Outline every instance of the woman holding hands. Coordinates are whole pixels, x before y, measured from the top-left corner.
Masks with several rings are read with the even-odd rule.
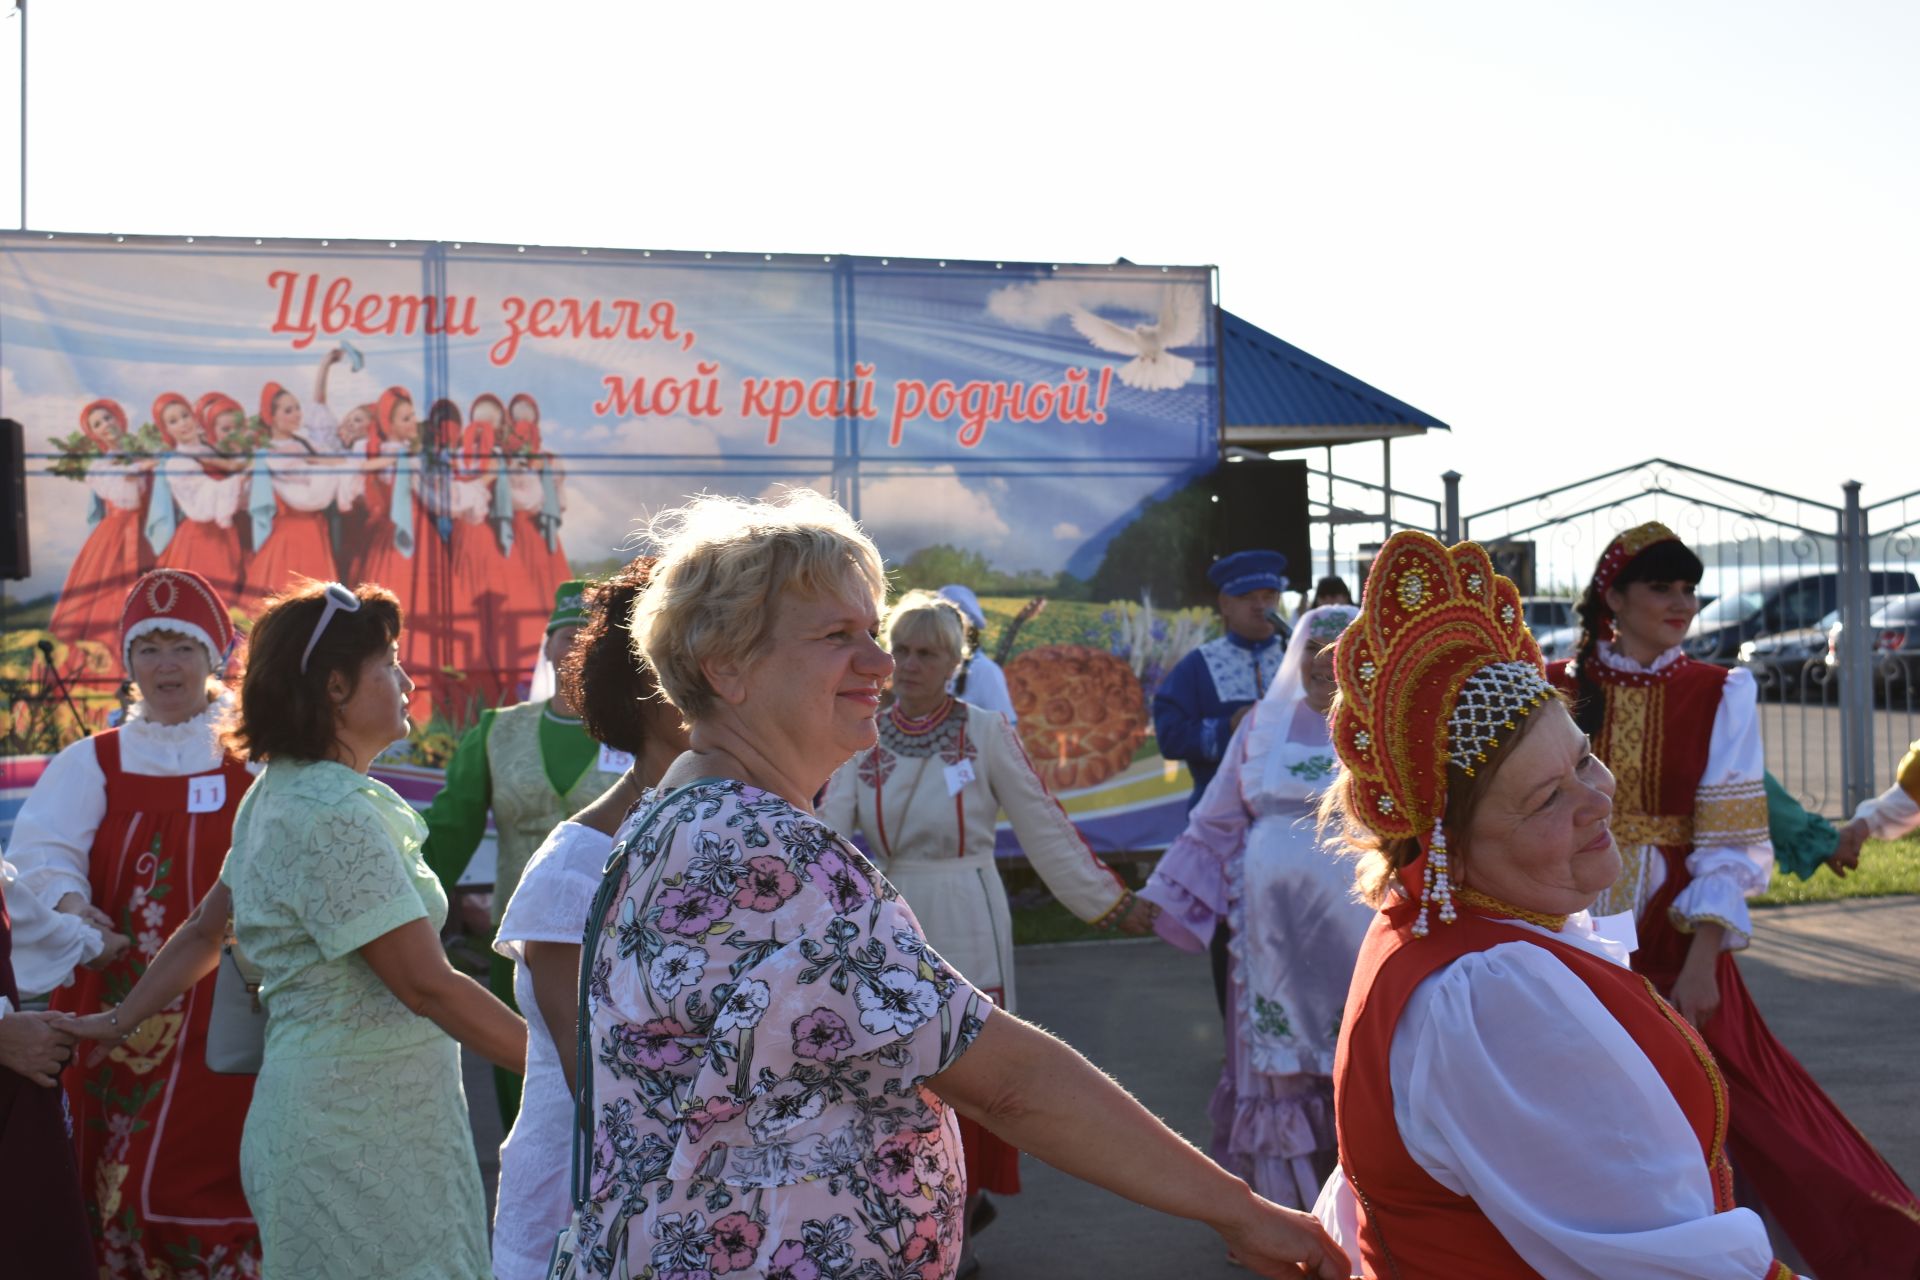
[[[1344,1276],[1345,1260],[1311,1220],[1265,1202],[1178,1137],[1069,1047],[1001,1010],[943,960],[898,892],[811,809],[835,766],[875,745],[875,717],[894,662],[877,642],[885,573],[873,543],[835,503],[802,490],[773,505],[704,497],[652,524],[660,558],[631,623],[636,647],[655,670],[664,696],[690,723],[691,749],[669,768],[655,797],[627,823],[589,923],[591,945],[583,952],[582,1108],[569,1265],[581,1276],[738,1272],[786,1279],[867,1274],[949,1280],[956,1272],[964,1195],[956,1109],[1060,1168],[1143,1204],[1214,1225],[1257,1274]]]
[[[274,598],[253,628],[234,743],[266,766],[241,806],[219,888],[207,895],[118,1008],[71,1024],[85,1036],[113,1043],[217,965],[230,911],[237,945],[262,972],[260,995],[269,1015],[265,1054],[240,1148],[241,1179],[261,1232],[267,1276],[379,1276],[397,1280],[476,1280],[489,1274],[484,1198],[461,1084],[459,1045],[515,1071],[525,1063],[526,1025],[482,987],[450,967],[437,936],[448,902],[419,853],[425,826],[407,802],[367,773],[375,756],[407,732],[406,704],[413,685],[398,663],[401,611],[384,589],[313,583]]]

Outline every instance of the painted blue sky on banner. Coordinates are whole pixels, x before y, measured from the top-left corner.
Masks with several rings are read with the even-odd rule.
[[[904,263],[878,260],[480,248],[422,245],[255,246],[247,242],[54,242],[0,239],[0,409],[27,424],[31,449],[77,430],[80,407],[101,396],[119,401],[137,426],[161,392],[226,392],[253,414],[263,385],[276,380],[309,404],[322,356],[345,340],[364,362],[332,367],[326,397],[336,417],[397,385],[408,388],[421,411],[443,395],[465,412],[483,393],[538,401],[543,444],[567,470],[564,539],[572,559],[587,564],[619,553],[637,517],[702,488],[755,494],[787,482],[829,487],[853,504],[892,558],[941,541],[979,552],[999,569],[1091,572],[1107,539],[1140,503],[1213,464],[1219,415],[1208,268]],[[30,480],[36,574],[11,589],[18,599],[56,590],[87,532],[76,482],[39,473]]]

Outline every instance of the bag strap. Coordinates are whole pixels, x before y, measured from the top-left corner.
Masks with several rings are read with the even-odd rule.
[[[594,1120],[593,1083],[589,1006],[590,978],[605,919],[621,890],[621,882],[630,851],[669,805],[697,788],[725,780],[705,776],[676,788],[659,799],[610,855],[587,920],[579,968],[575,1067],[577,1082],[571,1152],[571,1200],[576,1211],[580,1206],[590,1179],[590,1144],[582,1139],[592,1132]]]

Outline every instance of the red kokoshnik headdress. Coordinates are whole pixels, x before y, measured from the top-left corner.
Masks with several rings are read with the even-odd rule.
[[[1470,775],[1521,719],[1551,696],[1538,646],[1525,624],[1515,584],[1495,572],[1485,550],[1471,541],[1447,548],[1428,534],[1405,530],[1388,540],[1370,569],[1359,616],[1339,640],[1336,658],[1340,695],[1331,717],[1332,738],[1343,765],[1347,812],[1381,838],[1420,838],[1425,851],[1402,871],[1404,885],[1421,903],[1413,934],[1422,938],[1428,933],[1430,905],[1444,924],[1455,919],[1444,828],[1449,763]]]
[[[1643,552],[1660,543],[1682,541],[1666,526],[1658,522],[1647,522],[1621,532],[1609,543],[1596,565],[1587,596],[1603,619],[1612,617],[1612,612],[1605,602],[1605,594],[1612,589],[1624,569]]]

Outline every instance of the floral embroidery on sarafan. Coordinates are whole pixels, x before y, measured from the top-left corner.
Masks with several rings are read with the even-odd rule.
[[[965,1190],[953,1120],[919,1085],[965,1050],[981,1027],[982,1000],[925,942],[904,903],[866,859],[814,819],[775,797],[734,783],[713,783],[675,800],[634,848],[621,888],[588,971],[595,1109],[587,1201],[577,1216],[577,1236],[589,1273],[713,1278],[739,1273],[797,1280],[916,1280],[945,1274],[957,1249]],[[775,1222],[801,1225],[797,1234],[774,1235]]]
[[[1279,1038],[1291,1038],[1293,1034],[1289,1015],[1283,1005],[1255,993],[1253,997],[1255,1029],[1262,1034]]]
[[[1288,765],[1288,771],[1295,776],[1311,782],[1317,782],[1332,773],[1335,767],[1335,759],[1330,756],[1311,756]]]

